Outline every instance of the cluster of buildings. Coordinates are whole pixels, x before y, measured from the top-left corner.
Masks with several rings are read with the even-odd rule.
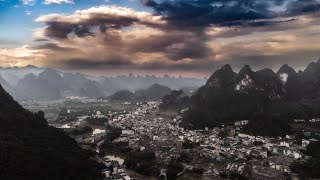
[[[104,176],[104,180],[131,180],[134,178],[132,178],[127,174],[125,168],[124,170],[124,166],[117,161],[111,159],[107,157],[102,158],[97,156],[96,159],[98,162],[103,163],[106,167],[106,168],[102,170],[102,175]]]
[[[173,119],[164,117],[159,114],[159,102],[147,102],[134,111],[130,111],[126,113],[110,116],[109,125],[122,128],[122,135],[113,142],[127,142],[130,148],[137,150],[150,150],[155,152],[158,164],[164,167],[173,161],[178,161],[180,157],[184,157],[181,162],[185,168],[190,172],[196,171],[200,169],[203,171],[203,179],[211,179],[224,174],[234,174],[253,177],[257,179],[283,179],[285,174],[290,175],[292,174],[289,167],[294,160],[301,160],[309,158],[302,153],[310,142],[317,139],[303,140],[301,145],[297,143],[294,137],[289,135],[284,138],[272,138],[246,135],[239,132],[242,126],[249,122],[246,120],[236,122],[234,126],[230,127],[199,130],[186,130],[180,127],[181,115]],[[188,141],[196,145],[191,149],[187,149],[183,147],[183,142]],[[220,137],[221,131],[226,132],[226,137]]]
[[[87,144],[96,144],[100,142],[104,141],[106,133],[105,131],[102,131],[98,133],[94,133],[90,136],[86,136],[82,137],[81,136],[74,139],[78,142],[78,143],[86,145]]]
[[[307,120],[308,122],[313,123],[320,122],[320,118],[312,118],[314,119]],[[297,123],[298,122],[305,122],[307,121],[303,119],[296,119],[293,121]]]
[[[61,128],[68,128],[83,125],[87,117],[98,118],[108,118],[108,125],[121,128],[122,130],[121,136],[112,142],[126,142],[131,149],[138,150],[149,150],[155,152],[157,164],[162,171],[158,173],[165,177],[166,167],[173,161],[178,161],[184,166],[184,172],[201,172],[201,179],[213,179],[223,175],[237,175],[259,179],[286,179],[285,175],[289,176],[293,175],[290,169],[290,164],[296,160],[307,160],[309,157],[302,153],[310,142],[318,140],[316,139],[304,139],[297,144],[296,137],[288,135],[283,138],[273,138],[247,135],[241,133],[241,128],[248,123],[248,120],[236,121],[233,126],[212,129],[206,128],[203,130],[184,130],[180,125],[182,117],[169,118],[159,114],[159,108],[160,102],[154,101],[143,103],[137,103],[138,108],[132,111],[114,112],[110,112],[105,116],[99,111],[95,111],[91,116],[81,116],[74,122],[66,124]],[[108,167],[103,172],[107,179],[116,179],[127,180],[132,179],[127,174],[124,168],[115,161],[107,159],[100,160]],[[106,133],[104,130],[94,132],[92,136],[83,137],[79,137],[75,140],[82,144],[97,144],[104,140]],[[191,148],[185,148],[183,144],[187,141],[195,145]],[[309,123],[318,122],[320,119],[312,119]],[[297,122],[302,122],[305,120],[294,120]],[[220,134],[224,134],[223,138]]]

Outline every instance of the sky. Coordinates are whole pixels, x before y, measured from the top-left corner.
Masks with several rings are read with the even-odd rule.
[[[302,69],[309,63],[320,58],[320,0],[0,0],[0,66],[5,67],[33,65],[41,67],[49,67],[67,71],[80,72],[97,75],[115,75],[131,73],[138,74],[166,74],[201,77],[210,75],[215,70],[225,64],[230,64],[236,70],[247,64],[254,69],[271,68],[275,70],[284,64],[289,64],[297,70]]]

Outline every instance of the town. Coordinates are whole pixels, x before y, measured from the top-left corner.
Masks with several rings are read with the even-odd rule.
[[[258,179],[281,179],[294,178],[295,174],[291,172],[290,165],[296,160],[303,161],[308,159],[309,157],[303,153],[310,142],[318,140],[314,138],[302,139],[300,144],[293,135],[288,135],[284,137],[273,138],[247,135],[241,132],[241,128],[248,123],[248,120],[239,121],[235,122],[233,126],[229,126],[218,128],[198,130],[186,130],[180,126],[183,110],[174,118],[166,117],[159,114],[159,108],[160,102],[156,101],[149,101],[151,102],[136,103],[137,108],[133,110],[117,112],[110,111],[104,115],[97,109],[95,113],[85,117],[79,117],[77,121],[61,127],[64,128],[83,124],[86,117],[98,118],[106,118],[105,126],[121,129],[121,134],[109,143],[124,146],[132,151],[143,152],[143,151],[154,152],[156,165],[159,170],[157,175],[151,174],[157,178],[166,178],[167,167],[173,162],[179,162],[182,167],[181,172],[177,173],[177,176],[189,176],[202,179],[213,179],[224,176],[229,177],[231,176]],[[106,151],[105,157],[101,158],[97,156],[98,160],[106,165],[107,169],[102,170],[107,179],[138,179],[126,172],[129,168],[124,165],[125,153],[119,151],[113,148],[111,152],[99,147],[105,140],[105,136],[109,133],[108,129],[95,129],[90,137],[76,137],[77,141],[84,146],[90,144],[96,144],[96,152]],[[113,154],[122,154],[123,158],[111,158]]]

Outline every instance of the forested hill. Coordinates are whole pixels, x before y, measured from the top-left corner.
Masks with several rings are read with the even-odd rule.
[[[261,113],[274,114],[286,120],[315,118],[320,116],[320,61],[309,64],[305,70],[298,73],[288,65],[283,65],[276,73],[270,69],[263,69],[258,71],[254,71],[248,66],[244,66],[238,73],[234,72],[230,65],[226,65],[215,72],[208,80],[205,86],[201,87],[192,97],[192,103],[189,111],[184,115],[183,126],[187,128],[196,129],[207,127],[211,127],[220,126],[224,124],[232,123],[237,120],[251,119],[257,113]]]

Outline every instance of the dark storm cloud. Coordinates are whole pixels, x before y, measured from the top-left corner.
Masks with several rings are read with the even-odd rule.
[[[142,1],[144,5],[151,7],[155,10],[155,12],[166,17],[166,19],[174,24],[178,24],[182,26],[182,27],[189,26],[207,27],[213,25],[225,25],[240,24],[250,20],[264,19],[268,19],[276,17],[276,13],[269,9],[273,2],[274,1],[248,0],[196,0],[188,1],[182,0],[168,1],[168,0],[158,3],[152,0],[146,0]],[[278,4],[282,2],[277,1]]]
[[[140,13],[136,11],[126,8],[120,7],[100,6],[102,7],[94,7],[87,10],[79,11],[81,10],[76,11],[75,14],[68,16],[56,14],[46,15],[40,17],[35,21],[45,23],[47,26],[45,30],[45,36],[52,38],[67,39],[69,34],[73,33],[79,37],[90,36],[94,35],[96,30],[99,29],[101,33],[109,29],[119,29],[130,26],[134,24],[139,24],[148,26],[153,27],[158,27],[160,22],[159,18],[155,17],[149,13]]]
[[[290,19],[288,20],[271,21],[259,21],[255,22],[243,23],[242,26],[258,27],[273,26],[279,25],[280,24],[289,23],[294,21],[297,19]]]
[[[69,33],[70,34],[74,29],[75,27],[76,26],[69,23],[55,22],[47,22],[48,26],[45,30],[45,34],[47,37],[54,38],[61,38],[66,39]]]
[[[281,21],[275,20],[275,18],[295,16],[318,11],[320,7],[320,2],[316,0],[262,0],[192,0],[188,1],[182,0],[167,0],[159,2],[159,3],[153,0],[142,0],[143,4],[154,9],[155,13],[162,15],[173,25],[183,28],[188,27],[208,27],[212,25],[227,26],[240,26],[244,25],[246,26],[250,25],[255,26],[267,26],[282,22]],[[276,6],[281,6],[285,5],[284,9],[280,12],[273,8]],[[266,20],[264,21],[254,22],[258,20]]]
[[[156,27],[164,29],[175,28],[184,29],[192,31],[201,31],[205,28],[213,25],[224,26],[270,26],[283,22],[275,19],[281,17],[288,17],[302,14],[315,12],[319,10],[320,4],[318,0],[300,0],[296,1],[290,0],[212,0],[167,0],[159,2],[159,3],[153,0],[142,0],[142,3],[146,6],[153,8],[156,14],[163,16],[165,20],[169,23],[167,26],[160,26],[152,22],[143,21],[137,16],[130,15],[122,16],[116,15],[112,13],[92,12],[86,14],[90,17],[89,18],[78,21],[71,19],[76,19],[82,15],[76,14],[75,16],[67,17],[70,19],[62,21],[58,17],[43,21],[49,26],[45,29],[45,33],[48,37],[66,39],[71,32],[80,37],[94,35],[93,29],[96,28],[103,32],[109,29],[119,29],[133,25],[135,23],[143,24],[152,27]],[[288,2],[282,13],[280,13],[273,9],[276,6],[284,5],[284,2]]]
[[[294,15],[298,15],[312,13],[318,12],[320,9],[320,2],[317,0],[297,0],[299,1],[295,1],[288,4],[286,13],[290,16]]]
[[[85,24],[90,22],[82,22],[81,24],[69,22],[51,22],[49,21],[45,23],[49,26],[45,29],[45,35],[48,37],[52,38],[56,38],[67,39],[69,34],[73,33],[79,37],[89,36],[94,34],[95,33],[91,32],[91,27],[98,26],[100,26],[102,30],[102,26],[103,26],[105,31],[106,27],[106,26],[102,24],[92,24],[95,22],[91,22],[91,24]]]

